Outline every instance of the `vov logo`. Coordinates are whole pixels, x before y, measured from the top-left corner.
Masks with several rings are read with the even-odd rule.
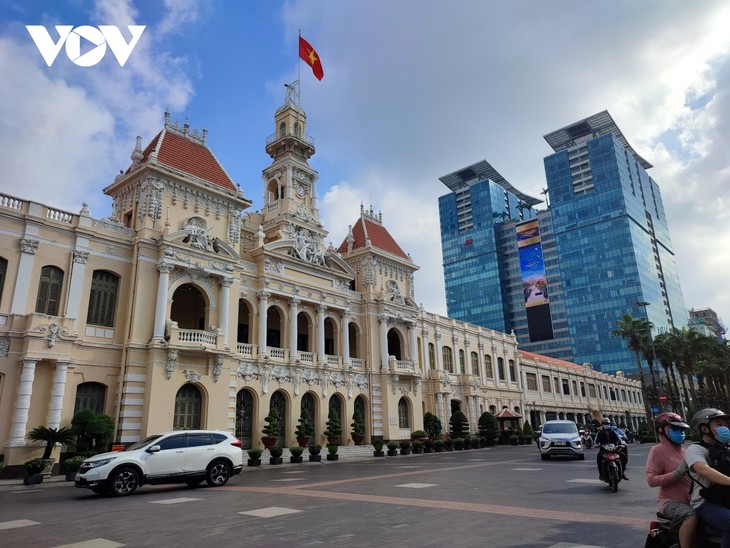
[[[118,27],[110,25],[100,25],[96,27],[86,25],[75,27],[68,25],[56,25],[55,28],[59,35],[58,41],[54,42],[46,28],[41,25],[26,25],[27,29],[47,65],[51,67],[65,43],[66,56],[75,64],[82,67],[90,67],[95,65],[103,59],[108,45],[122,68],[125,64],[147,26],[141,25],[127,25],[132,37],[127,43]],[[95,46],[82,54],[81,49],[81,42],[82,38]]]

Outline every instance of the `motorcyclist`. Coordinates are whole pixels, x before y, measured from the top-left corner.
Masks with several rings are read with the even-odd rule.
[[[685,452],[685,459],[694,483],[691,495],[691,504],[700,520],[722,533],[721,547],[726,548],[730,547],[730,450],[727,445],[730,441],[729,417],[721,410],[714,408],[706,408],[696,412],[692,419],[692,424],[701,435],[701,442],[690,445]]]
[[[674,526],[679,525],[678,532],[681,548],[692,548],[694,532],[698,521],[694,510],[690,504],[690,489],[692,481],[687,473],[688,467],[685,461],[685,450],[683,444],[690,427],[679,414],[664,411],[655,418],[656,431],[659,436],[659,444],[652,447],[648,455],[646,467],[647,484],[651,487],[658,487],[658,511],[671,521]]]
[[[625,432],[617,426],[616,422],[612,420],[611,419],[610,424],[611,428],[619,437],[622,441],[627,443],[628,439]]]
[[[593,441],[590,430],[586,427],[583,431],[581,436],[584,446],[589,449],[593,446]]]
[[[618,452],[624,472],[621,479],[629,480],[625,473],[628,458],[623,441],[616,432],[611,429],[610,419],[604,418],[601,422],[601,428],[596,435],[595,439],[595,443],[598,448],[597,461],[597,465],[599,473],[599,480],[605,481],[603,468],[602,464],[603,456],[606,452],[603,446],[606,444],[614,444],[621,447],[618,448]]]

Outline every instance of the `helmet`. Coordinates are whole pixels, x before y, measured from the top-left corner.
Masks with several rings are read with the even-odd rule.
[[[609,418],[605,417],[604,417],[601,422],[602,425],[608,424],[609,426],[611,422]]]
[[[681,416],[675,413],[671,412],[663,412],[656,416],[655,420],[655,424],[657,428],[662,428],[669,425],[681,428],[689,429],[690,427],[684,420]]]
[[[716,408],[705,408],[695,413],[692,419],[692,424],[695,428],[699,430],[700,426],[704,424],[708,424],[712,419],[721,418],[727,418],[728,416],[722,411]]]

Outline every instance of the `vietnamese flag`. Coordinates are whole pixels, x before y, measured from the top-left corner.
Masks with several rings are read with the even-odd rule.
[[[319,56],[312,46],[304,39],[299,35],[299,57],[303,60],[312,68],[314,76],[319,80],[322,80],[324,74],[322,65]]]

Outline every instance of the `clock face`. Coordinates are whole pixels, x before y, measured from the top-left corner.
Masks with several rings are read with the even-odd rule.
[[[299,197],[303,197],[306,193],[306,191],[305,187],[301,184],[297,184],[296,189],[296,193]]]

